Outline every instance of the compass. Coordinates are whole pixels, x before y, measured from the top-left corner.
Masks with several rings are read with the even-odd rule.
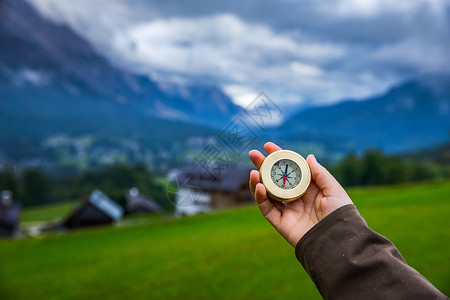
[[[311,177],[310,169],[305,159],[297,153],[289,150],[279,150],[267,156],[260,167],[261,181],[264,185],[270,197],[275,200],[283,202],[290,202],[298,199],[305,193],[310,183]]]

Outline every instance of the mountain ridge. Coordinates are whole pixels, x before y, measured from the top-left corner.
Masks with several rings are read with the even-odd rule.
[[[201,92],[194,95],[170,94],[159,88],[158,83],[147,76],[129,73],[114,66],[102,56],[97,53],[86,40],[79,36],[67,26],[54,23],[44,18],[29,4],[22,0],[2,0],[2,20],[0,20],[0,39],[5,46],[0,51],[0,71],[4,88],[6,78],[17,77],[21,75],[34,75],[37,81],[42,77],[47,79],[41,82],[42,87],[52,88],[51,85],[57,85],[70,94],[93,96],[106,100],[111,100],[123,105],[134,105],[148,116],[166,118],[163,110],[159,111],[153,103],[164,101],[173,109],[177,110],[177,104],[180,108],[179,113],[187,113],[190,123],[221,127],[240,109],[219,89],[213,86],[184,86],[178,88],[193,89]],[[214,97],[220,97],[221,106],[227,106],[225,110],[220,108],[216,103],[209,101]],[[176,113],[171,119],[177,121]],[[202,102],[206,105],[198,106],[198,102]]]
[[[287,135],[291,135],[295,132],[302,132],[326,134],[331,134],[335,136],[353,140],[356,151],[368,148],[380,148],[388,152],[399,152],[440,143],[448,140],[448,131],[450,127],[450,88],[450,76],[444,75],[431,75],[427,77],[416,78],[393,87],[383,94],[371,97],[363,101],[351,100],[344,101],[330,106],[310,108],[299,113],[286,120],[280,128],[291,128]]]

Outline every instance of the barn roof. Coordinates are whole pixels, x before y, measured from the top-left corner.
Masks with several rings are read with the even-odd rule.
[[[157,203],[152,198],[148,198],[140,194],[138,190],[136,188],[132,188],[127,194],[126,199],[127,197],[127,206],[129,210],[129,211],[133,212],[135,210],[144,210],[150,212],[161,212],[162,210],[161,206]]]
[[[178,186],[187,186],[208,191],[213,191],[234,192],[239,190],[243,185],[247,185],[251,168],[247,167],[233,165],[225,166],[218,168],[213,167],[209,168],[204,165],[198,164],[190,165],[175,174],[171,180],[172,183]]]
[[[114,220],[118,220],[123,217],[124,212],[123,208],[115,202],[110,199],[104,194],[100,191],[98,190],[94,190],[89,197],[88,201],[98,209],[100,210],[112,219]]]
[[[72,211],[63,219],[57,223],[49,226],[46,230],[51,229],[70,228],[91,226],[103,224],[109,224],[122,218],[124,211],[122,207],[110,199],[99,190],[94,190],[79,206]]]

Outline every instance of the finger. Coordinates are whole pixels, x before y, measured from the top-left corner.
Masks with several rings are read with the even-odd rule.
[[[342,187],[329,171],[319,164],[316,159],[314,155],[309,155],[307,158],[307,162],[310,167],[311,171],[311,175],[312,179],[325,196],[335,196],[343,192],[346,193]]]
[[[265,157],[260,151],[256,150],[252,150],[249,152],[249,156],[251,160],[257,169],[260,169],[260,167],[265,158]]]
[[[281,215],[281,214],[280,210],[275,207],[268,197],[267,194],[266,190],[263,184],[259,183],[256,185],[255,192],[255,198],[258,206],[261,212],[266,219],[276,228],[278,228],[278,224],[280,223]]]
[[[250,173],[250,177],[249,184],[252,195],[255,196],[255,193],[256,185],[261,182],[260,178],[260,174],[258,171],[254,170],[253,169]],[[277,208],[281,211],[285,208],[285,204],[271,199],[270,200],[270,196],[269,199],[275,206]]]
[[[274,143],[272,142],[267,142],[264,146],[264,148],[267,154],[270,154],[276,151],[282,150],[283,149]]]
[[[256,185],[261,182],[260,175],[259,171],[253,170],[250,172],[250,176],[249,185],[251,193],[255,196],[255,193]],[[285,208],[285,204],[277,201],[275,200],[270,199],[270,197],[268,197],[272,204],[281,211]]]
[[[252,150],[249,152],[249,156],[256,168],[260,169],[260,167],[265,158],[265,157],[260,151],[256,150]],[[264,145],[264,147],[265,151],[269,154],[270,154],[276,151],[281,150],[281,148],[275,144],[271,142],[269,142]]]
[[[258,171],[254,170],[253,169],[250,173],[249,186],[251,192],[254,197],[255,193],[256,184],[260,182],[260,175]]]

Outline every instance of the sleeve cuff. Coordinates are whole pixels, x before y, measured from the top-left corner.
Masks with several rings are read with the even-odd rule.
[[[329,227],[331,227],[334,223],[333,221],[339,218],[341,215],[350,210],[355,210],[357,213],[357,207],[353,204],[349,204],[341,207],[334,211],[328,215],[309,230],[299,241],[296,246],[295,250],[295,254],[297,258],[305,268],[308,270],[305,265],[306,263],[303,258],[302,254],[305,250],[309,243],[315,240],[317,236],[319,236],[325,233]]]

